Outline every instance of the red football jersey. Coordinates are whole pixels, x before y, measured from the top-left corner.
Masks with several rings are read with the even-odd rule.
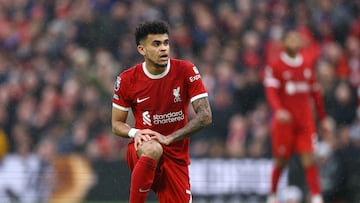
[[[160,133],[166,136],[186,125],[188,121],[188,109],[190,102],[203,97],[207,97],[208,95],[204,86],[198,70],[194,64],[186,61],[174,59],[170,59],[165,71],[159,75],[154,75],[147,71],[145,62],[128,69],[121,73],[117,78],[114,88],[113,107],[125,111],[132,109],[135,120],[135,128],[140,129],[151,129]],[[168,146],[164,146],[164,154],[173,158],[183,164],[189,164],[190,160],[189,155],[189,138],[185,138]]]
[[[267,66],[265,72],[264,83],[269,104],[275,110],[280,108],[284,108],[291,112],[293,117],[297,123],[304,123],[314,118],[313,109],[313,102],[315,102],[315,107],[321,120],[326,117],[319,85],[316,80],[315,73],[311,65],[311,61],[307,61],[300,53],[294,58],[290,58],[286,53],[282,52],[277,60]]]

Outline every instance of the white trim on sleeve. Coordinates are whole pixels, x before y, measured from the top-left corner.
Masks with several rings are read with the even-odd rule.
[[[125,111],[129,111],[129,108],[128,107],[124,107],[117,104],[116,103],[112,103],[112,106],[117,109],[120,110]]]
[[[208,93],[201,93],[203,94],[199,94],[195,96],[190,99],[190,102],[192,102],[196,100],[201,98],[209,96],[208,95]]]

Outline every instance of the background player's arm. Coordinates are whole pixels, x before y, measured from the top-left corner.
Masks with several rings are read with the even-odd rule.
[[[322,137],[330,137],[333,132],[334,125],[333,122],[332,118],[328,117],[326,112],[325,107],[323,100],[323,95],[321,89],[321,88],[315,77],[315,74],[312,74],[313,76],[311,80],[311,95],[314,101],[315,108],[317,112],[317,115],[320,121],[320,128],[321,132],[320,133]]]
[[[320,85],[316,80],[314,76],[311,81],[311,96],[312,96],[319,120],[325,120],[327,115],[326,116],[325,106],[323,101],[323,97]]]
[[[278,95],[278,90],[281,86],[281,82],[280,82],[279,78],[276,77],[275,71],[272,67],[272,66],[268,65],[265,69],[265,76],[264,80],[265,92],[267,100],[271,108],[275,111],[276,111],[283,108],[281,102],[281,101]]]
[[[275,118],[279,120],[280,122],[285,123],[289,122],[291,119],[291,114],[282,106],[281,99],[279,96],[278,92],[281,85],[280,79],[275,76],[274,71],[271,66],[267,66],[265,72],[265,78],[264,82],[265,88],[265,92],[268,103],[275,113]]]

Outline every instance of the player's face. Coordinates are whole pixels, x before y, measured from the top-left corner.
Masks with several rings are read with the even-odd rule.
[[[292,32],[287,33],[284,39],[284,45],[285,49],[291,52],[297,52],[301,45],[301,41],[300,37],[298,33],[294,31],[290,31]]]
[[[139,52],[144,56],[147,63],[147,65],[151,66],[155,68],[165,68],[167,65],[169,58],[169,50],[170,52],[169,39],[168,34],[151,34],[147,36],[147,37],[143,42],[142,44],[138,46]]]

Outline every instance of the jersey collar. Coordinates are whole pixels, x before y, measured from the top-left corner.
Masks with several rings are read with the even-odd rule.
[[[152,79],[158,79],[162,78],[167,75],[170,70],[170,60],[169,58],[167,65],[167,66],[164,72],[160,74],[156,75],[150,73],[146,67],[146,62],[143,62],[142,67],[145,74],[147,76]]]
[[[292,58],[288,56],[285,52],[282,52],[280,55],[281,60],[288,65],[292,67],[296,67],[300,66],[303,62],[303,57],[299,54],[297,54],[295,58]]]

